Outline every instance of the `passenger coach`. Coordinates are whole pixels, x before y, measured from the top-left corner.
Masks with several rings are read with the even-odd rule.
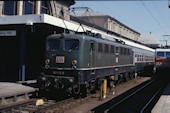
[[[170,63],[170,49],[167,49],[160,48],[156,49],[155,55],[155,59],[156,65],[157,67],[161,66],[161,65],[166,63]]]
[[[162,77],[160,78],[165,78],[169,79],[170,77],[169,75],[170,71],[170,49],[168,49],[158,48],[157,50],[156,48],[155,56],[156,56],[155,60],[156,64],[156,72],[157,76]]]

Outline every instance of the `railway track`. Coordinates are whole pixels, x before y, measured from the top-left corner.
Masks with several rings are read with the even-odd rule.
[[[64,113],[65,111],[69,111],[71,109],[80,105],[88,102],[93,99],[95,98],[93,97],[99,98],[98,91],[98,93],[94,94],[88,94],[86,98],[80,98],[76,99],[72,98],[65,98],[57,100],[49,100],[52,98],[46,99],[44,99],[44,104],[42,105],[36,105],[36,103],[37,99],[32,99],[27,102],[26,102],[11,106],[8,106],[0,108],[0,113],[41,113]],[[120,97],[117,99],[117,97],[114,100],[115,104],[116,103],[120,102],[120,99],[128,97],[127,95],[129,95],[136,90],[140,88],[138,87],[136,87],[126,93],[126,95],[121,95],[121,97],[117,96]],[[92,111],[93,112],[108,112],[111,110],[107,107],[106,108],[100,107],[100,109],[97,108]],[[138,86],[145,87],[144,85],[153,83],[151,81],[147,81]],[[62,95],[56,95],[59,97]],[[108,106],[107,104],[105,105]],[[110,104],[112,104],[111,102]]]
[[[110,101],[95,108],[91,110],[94,113],[99,113],[97,112],[104,113],[137,113],[150,112],[153,107],[159,98],[161,94],[167,83],[167,81],[165,80],[151,80],[146,82],[145,82],[138,86],[119,96]]]
[[[20,103],[16,105],[1,107],[0,109],[0,113],[41,113],[39,112],[44,113],[63,113],[64,111],[72,108],[79,105],[89,99],[92,96],[88,96],[85,98],[80,98],[78,99],[70,98],[60,101],[56,102],[55,100],[44,100],[42,105],[36,105],[36,101],[39,99],[31,99],[30,101],[22,103]]]

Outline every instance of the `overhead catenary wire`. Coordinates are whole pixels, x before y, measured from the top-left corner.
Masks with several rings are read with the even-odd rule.
[[[108,6],[106,6],[104,4],[101,4],[101,1],[98,1],[96,3],[103,7],[104,9],[108,10],[111,14],[113,13],[118,16],[117,17],[125,21],[128,23],[128,25],[135,27],[137,29],[138,28],[141,29],[142,31],[145,31],[145,32],[150,32],[150,31],[148,31],[140,26],[136,25],[133,24],[126,18],[121,15],[117,13],[116,13],[116,9],[113,8],[113,7],[112,8],[109,8]],[[121,0],[124,1],[124,0]],[[132,1],[133,1],[133,0]],[[134,0],[135,1],[135,0]],[[114,11],[115,10],[115,11]]]
[[[165,25],[168,25],[164,17],[158,7],[155,1],[154,0],[153,5],[154,5],[156,10],[157,10],[159,16],[161,17],[162,21],[162,23],[163,21]]]
[[[152,13],[142,0],[140,0],[141,3],[150,15],[152,18],[157,24],[164,33],[166,33],[166,30],[165,32],[162,26],[159,22],[154,16]]]

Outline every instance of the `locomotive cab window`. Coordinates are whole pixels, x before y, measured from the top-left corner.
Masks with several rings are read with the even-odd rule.
[[[65,40],[65,46],[64,50],[66,51],[73,50],[78,50],[79,46],[79,40],[77,39],[69,39]]]
[[[166,57],[169,58],[170,58],[170,52],[166,52]]]
[[[164,52],[157,52],[157,56],[160,57],[164,57]]]
[[[56,39],[49,39],[47,42],[47,50],[52,51],[53,51],[56,50],[54,51],[59,50],[60,46],[60,41]]]

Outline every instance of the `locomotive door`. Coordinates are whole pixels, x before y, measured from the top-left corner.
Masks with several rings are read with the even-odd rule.
[[[95,45],[94,41],[91,41],[90,44],[90,67],[93,68],[95,67]]]

